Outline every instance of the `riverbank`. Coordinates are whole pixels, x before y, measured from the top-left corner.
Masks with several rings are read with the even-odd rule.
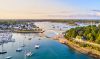
[[[81,53],[86,54],[93,57],[95,59],[100,59],[100,51],[98,51],[94,49],[87,47],[82,47],[79,45],[74,43],[70,40],[68,40],[64,38],[58,38],[58,41],[63,44],[67,45],[72,48],[76,50],[77,51],[79,51]],[[56,37],[56,39],[57,39],[57,38]]]

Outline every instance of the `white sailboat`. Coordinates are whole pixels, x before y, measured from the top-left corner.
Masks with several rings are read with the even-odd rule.
[[[16,52],[21,52],[22,50],[22,48],[18,48],[17,50],[16,48]]]
[[[8,32],[4,33],[0,33],[0,39],[1,49],[0,54],[6,54],[7,53],[6,49],[5,51],[3,45],[6,43],[11,42],[15,42],[15,39],[12,39],[12,33]],[[4,59],[11,59],[12,57],[13,56],[9,56]]]
[[[24,42],[26,40],[24,39],[23,38],[23,42],[21,47],[25,47],[26,46]]]
[[[35,47],[37,49],[41,46],[38,44],[36,44]]]
[[[6,59],[12,59],[12,56],[7,56]]]
[[[22,47],[19,46],[16,50],[16,52],[21,52],[22,51]],[[20,46],[20,41],[19,44]]]
[[[23,44],[22,45],[21,47],[25,47],[27,45]]]
[[[5,43],[2,43],[2,46],[0,54],[4,54],[8,52],[4,50],[3,45]]]

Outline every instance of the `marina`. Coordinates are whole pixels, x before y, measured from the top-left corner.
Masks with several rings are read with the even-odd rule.
[[[60,43],[60,42],[57,41],[52,38],[51,37],[55,35],[58,35],[56,34],[51,33],[55,31],[55,32],[59,34],[60,33],[64,32],[64,28],[61,32],[61,29],[60,32],[58,28],[57,30],[58,27],[54,29],[53,29],[52,28],[52,23],[49,23],[50,26],[51,24],[51,27],[47,28],[45,28],[45,31],[49,31],[48,30],[51,32],[45,32],[45,34],[47,33],[49,37],[49,38],[47,37],[42,34],[40,34],[43,35],[44,36],[40,36],[40,35],[39,33],[12,33],[11,37],[16,40],[14,41],[16,42],[9,41],[9,42],[4,44],[4,46],[3,50],[6,50],[3,52],[7,52],[7,53],[0,55],[0,59],[42,59],[40,58],[47,59],[74,59],[72,58],[78,59],[76,58],[81,59],[85,59],[83,58],[88,59],[93,59],[93,58],[89,56],[76,51],[71,48],[70,47]],[[2,45],[0,45],[0,48],[2,48]],[[65,28],[68,29],[68,27]],[[53,31],[51,31],[51,29],[53,30]]]

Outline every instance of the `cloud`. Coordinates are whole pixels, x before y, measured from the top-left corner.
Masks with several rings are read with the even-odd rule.
[[[100,10],[92,10],[96,16],[100,17]]]
[[[100,16],[100,12],[97,12],[96,15],[99,16]]]
[[[100,12],[100,10],[93,10],[91,11]]]

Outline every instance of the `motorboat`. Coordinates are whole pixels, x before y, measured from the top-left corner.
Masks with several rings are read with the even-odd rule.
[[[15,51],[17,52],[21,52],[22,50],[22,48],[19,48]]]
[[[12,59],[12,56],[7,56],[6,59]]]

